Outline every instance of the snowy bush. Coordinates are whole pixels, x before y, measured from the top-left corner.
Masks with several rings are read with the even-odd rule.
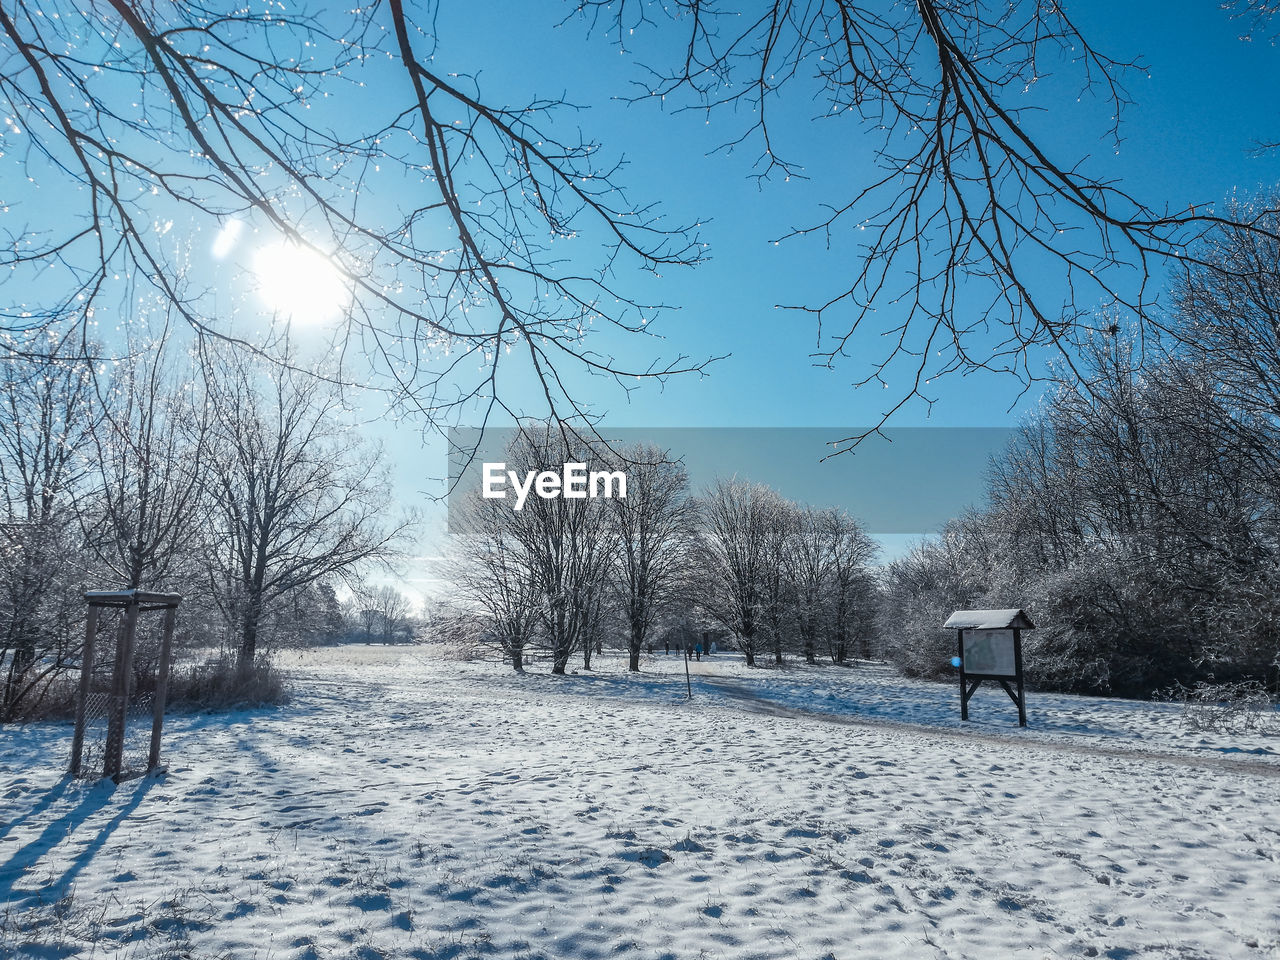
[[[1200,682],[1189,688],[1179,685],[1164,693],[1164,698],[1182,703],[1184,728],[1189,732],[1269,734],[1280,734],[1280,717],[1277,713],[1277,705],[1263,683],[1256,679],[1221,683]]]

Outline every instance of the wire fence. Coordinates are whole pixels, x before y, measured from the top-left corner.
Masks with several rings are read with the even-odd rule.
[[[120,776],[125,777],[143,772],[148,768],[155,693],[159,672],[162,629],[157,616],[137,624],[128,680],[123,732]],[[125,616],[123,611],[104,610],[98,623],[87,693],[84,699],[84,732],[78,773],[81,778],[96,778],[103,775],[113,702],[112,691],[118,644],[121,640]]]

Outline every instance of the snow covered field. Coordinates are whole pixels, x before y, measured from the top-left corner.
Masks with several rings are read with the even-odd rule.
[[[282,709],[172,718],[165,737],[169,776],[113,786],[62,780],[71,729],[45,725],[0,730],[0,956],[171,958],[696,958],[1003,957],[1215,958],[1280,956],[1280,748],[1276,738],[1184,734],[1173,706],[1031,694],[1031,730],[1018,731],[1013,707],[998,689],[974,697],[972,724],[959,724],[953,687],[905,682],[880,668],[747,671],[727,655],[694,665],[694,699],[687,703],[680,659],[655,657],[641,677],[627,677],[613,657],[589,676],[515,676],[497,665],[427,661],[417,649],[357,647],[308,653],[281,663],[301,675],[295,702]]]

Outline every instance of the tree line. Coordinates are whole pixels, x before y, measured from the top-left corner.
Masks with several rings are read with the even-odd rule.
[[[572,462],[626,470],[627,496],[609,499],[531,498],[517,511],[508,502],[472,494],[463,507],[446,568],[455,599],[439,621],[444,637],[497,648],[517,672],[531,650],[547,653],[553,673],[563,674],[576,653],[586,669],[609,636],[625,637],[630,670],[640,670],[641,653],[660,642],[683,647],[713,635],[740,651],[751,666],[764,656],[781,665],[789,654],[841,663],[866,652],[876,609],[876,588],[871,566],[877,546],[861,525],[842,510],[801,507],[766,486],[737,479],[719,480],[695,497],[683,465],[652,445],[601,449],[557,424],[524,424],[507,447],[505,462],[519,472]]]
[[[345,579],[358,587],[357,572],[394,557],[411,519],[394,517],[382,451],[356,438],[342,395],[314,371],[206,343],[199,349],[184,349],[166,330],[144,333],[138,324],[114,357],[101,347],[76,344],[33,351],[27,342],[8,337],[9,360],[0,369],[0,665],[3,669],[2,719],[26,714],[78,663],[84,628],[84,589],[138,589],[182,593],[185,643],[231,649],[239,669],[248,670],[266,640],[318,640],[352,627],[343,620],[360,619],[367,638],[387,636],[388,624],[404,618],[404,598],[371,590],[353,592],[353,610],[345,613],[334,586]]]
[[[1041,627],[1024,638],[1028,673],[1043,685],[1060,689],[1142,696],[1179,684],[1263,680],[1276,687],[1280,655],[1280,242],[1252,231],[1230,230],[1196,252],[1201,265],[1185,270],[1173,284],[1167,337],[1156,360],[1139,361],[1140,344],[1117,323],[1083,345],[1082,379],[1067,371],[989,472],[989,508],[955,520],[939,536],[888,567],[885,578],[886,607],[895,613],[893,655],[909,674],[940,675],[953,652],[954,637],[938,628],[947,611],[965,607],[1027,607]],[[1274,231],[1273,198],[1235,212]]]

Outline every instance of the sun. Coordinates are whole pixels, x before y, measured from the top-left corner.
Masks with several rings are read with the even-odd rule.
[[[331,260],[316,251],[289,241],[280,241],[260,248],[254,256],[253,270],[257,283],[257,292],[267,307],[277,315],[301,324],[318,324],[334,319],[343,313],[351,299],[351,290],[346,280]]]

